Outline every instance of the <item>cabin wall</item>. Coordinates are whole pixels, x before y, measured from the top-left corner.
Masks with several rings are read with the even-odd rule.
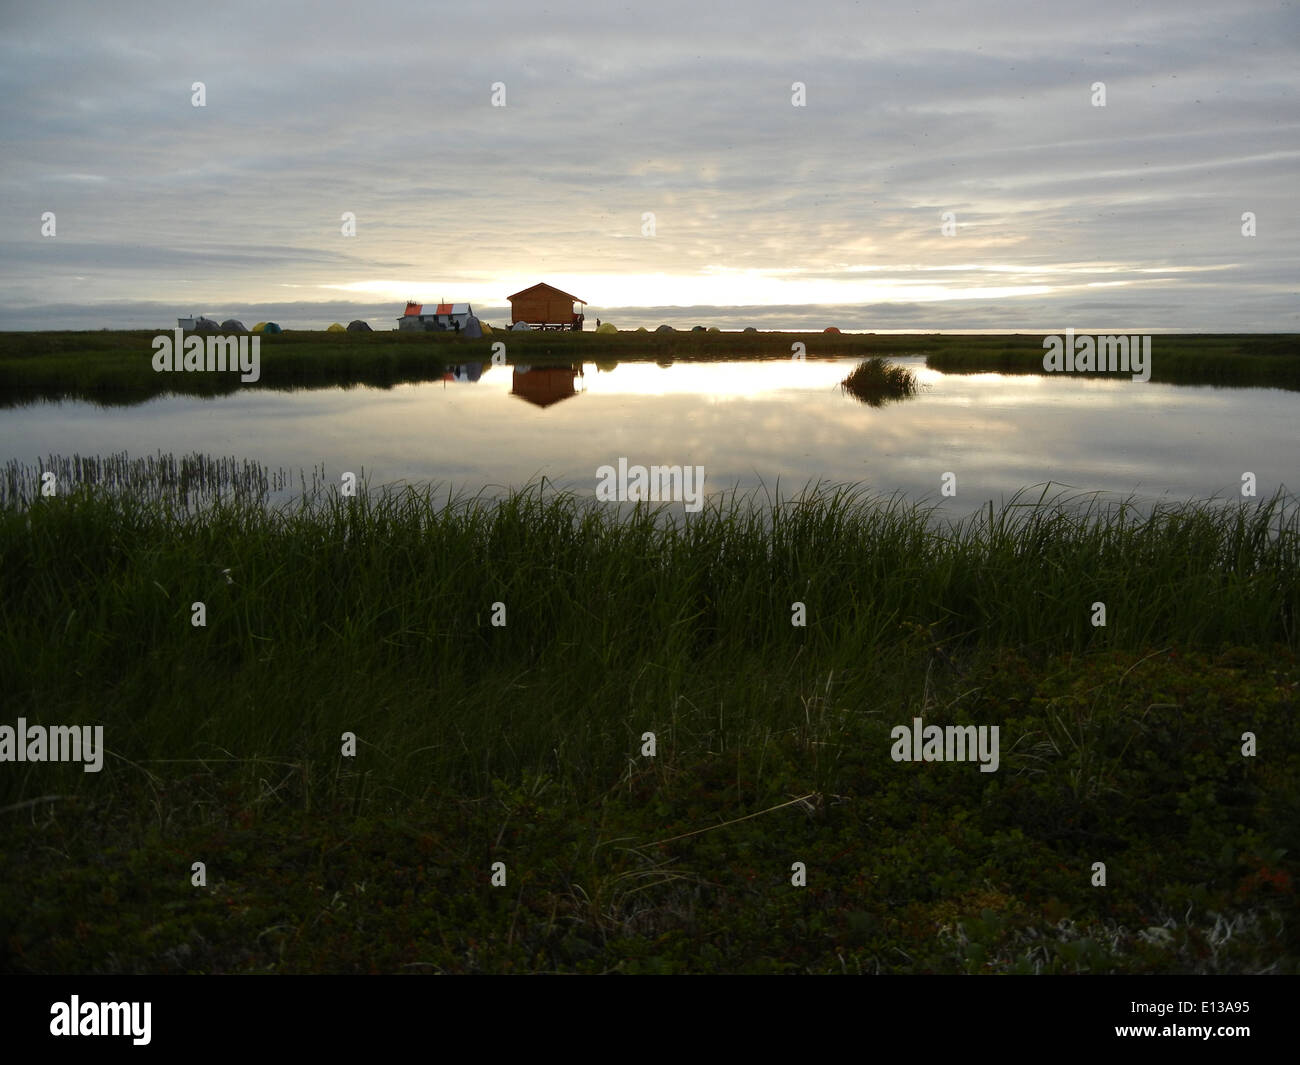
[[[569,323],[573,316],[573,302],[565,297],[548,296],[543,294],[512,301],[512,322],[522,321],[534,323]]]

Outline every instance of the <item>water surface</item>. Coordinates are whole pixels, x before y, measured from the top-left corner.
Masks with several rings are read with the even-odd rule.
[[[269,467],[310,470],[320,465],[335,484],[343,470],[362,474],[370,484],[429,481],[465,491],[498,493],[541,477],[582,495],[594,494],[598,466],[618,463],[704,466],[707,492],[761,489],[791,494],[810,481],[860,482],[885,495],[897,492],[961,513],[1048,481],[1080,491],[1169,500],[1239,497],[1243,471],[1255,473],[1262,497],[1297,475],[1296,394],[1273,389],[1225,389],[1096,379],[1077,375],[948,375],[926,369],[921,358],[902,358],[923,385],[917,397],[875,408],[865,406],[838,388],[857,359],[749,362],[584,364],[567,371],[473,364],[457,368],[445,380],[383,389],[363,387],[284,392],[250,389],[213,399],[166,395],[133,407],[100,407],[80,401],[42,402],[0,414],[0,459],[35,463],[48,454],[200,452],[254,459]],[[956,498],[939,495],[944,473],[956,474]]]

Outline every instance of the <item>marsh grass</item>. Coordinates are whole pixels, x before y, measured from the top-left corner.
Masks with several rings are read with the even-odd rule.
[[[10,460],[0,470],[0,507],[28,506],[40,498],[48,475],[53,475],[56,494],[88,490],[109,495],[126,494],[146,503],[166,503],[184,510],[200,509],[224,498],[247,504],[267,504],[273,495],[292,491],[293,477],[285,468],[270,470],[255,461],[196,453],[178,457],[167,452],[133,458],[125,451],[106,456],[52,455],[35,465]],[[312,483],[309,489],[304,474],[299,470],[299,490],[306,495],[318,495],[322,489],[324,475],[322,466],[312,470]]]
[[[534,485],[499,500],[414,487],[341,497],[333,488],[276,508],[254,503],[261,475],[217,462],[214,476],[247,477],[251,491],[192,504],[86,484],[54,499],[11,493],[0,512],[0,679],[6,722],[103,723],[108,753],[102,774],[60,764],[11,764],[0,778],[0,970],[19,971],[1089,971],[1294,971],[1300,939],[1271,914],[1286,904],[1300,842],[1300,744],[1294,727],[1300,520],[1294,499],[1166,506],[1149,513],[1041,491],[951,524],[926,507],[847,486],[813,485],[793,498],[715,497],[689,520],[647,505],[623,512]],[[1004,768],[988,780],[971,766],[901,766],[889,760],[889,729],[919,713],[929,722],[1001,725]],[[1215,927],[1214,912],[1240,930],[1207,960],[1191,931],[1156,943],[1142,931],[1172,920]],[[1102,852],[1118,870],[1104,900],[1088,885],[1086,862]],[[1236,753],[1243,727],[1267,737],[1269,761],[1250,766]],[[816,873],[807,898],[787,885],[792,855]],[[487,863],[501,857],[512,870],[506,891],[486,886]],[[209,861],[211,888],[195,892],[187,870],[197,856]],[[657,733],[657,758],[638,755],[644,731]],[[1107,602],[1107,627],[1090,626],[1093,601]],[[339,757],[343,732],[357,734],[357,757]],[[790,625],[792,602],[806,603],[808,627]],[[207,627],[190,625],[192,602],[206,602]],[[507,606],[505,627],[490,624],[496,601]]]
[[[842,389],[860,401],[874,407],[883,406],[886,402],[900,400],[914,395],[918,388],[916,377],[910,370],[879,357],[872,357],[859,364],[842,382]]]
[[[1229,387],[1273,387],[1293,390],[1300,389],[1300,338],[1295,334],[1188,335],[1158,334],[1151,337],[1150,380],[1156,383]],[[1001,343],[953,344],[934,347],[926,353],[926,367],[946,373],[1000,373],[1044,375],[1042,337],[1036,335],[997,338]],[[1130,374],[1117,371],[1102,373],[1089,372],[1078,376],[1103,376],[1141,386]]]
[[[928,367],[950,373],[1043,373],[1041,335],[833,334],[798,332],[639,333],[499,332],[479,340],[439,334],[386,331],[358,334],[295,330],[262,339],[260,381],[243,385],[233,373],[154,373],[151,364],[153,338],[171,329],[125,331],[0,333],[0,406],[25,404],[40,399],[76,398],[107,406],[138,404],[153,396],[171,393],[216,397],[247,388],[278,390],[363,386],[389,388],[399,384],[439,379],[450,364],[491,361],[496,343],[506,344],[506,362],[546,365],[588,360],[611,366],[621,361],[652,361],[665,366],[680,361],[744,360],[790,358],[794,343],[803,343],[809,358],[925,356]],[[1162,335],[1153,338],[1152,380],[1168,383],[1300,388],[1300,342],[1295,335]]]
[[[250,467],[215,464],[250,490],[209,494],[201,510],[180,500],[91,490],[52,500],[11,492],[0,517],[4,631],[0,667],[11,710],[36,722],[53,713],[104,720],[132,763],[171,756],[269,758],[325,767],[342,731],[357,731],[370,753],[366,803],[423,795],[434,780],[476,794],[493,779],[544,773],[587,795],[619,777],[642,730],[658,730],[666,765],[710,751],[753,751],[766,735],[790,734],[818,753],[826,786],[834,782],[834,745],[861,741],[866,711],[884,698],[917,699],[933,666],[951,672],[998,648],[1043,653],[1277,642],[1295,647],[1300,568],[1296,503],[1282,496],[1256,506],[1203,504],[1162,507],[1148,515],[1069,496],[1026,498],[951,524],[919,504],[872,497],[856,486],[811,486],[792,500],[714,497],[700,514],[684,519],[656,506],[620,512],[536,485],[499,499],[445,495],[426,485],[343,497],[333,487],[276,509],[252,502],[266,481]],[[341,778],[332,774],[290,789],[340,798]],[[29,798],[28,786],[11,773],[0,787],[0,801]],[[189,625],[194,601],[206,602],[207,629]],[[808,627],[790,625],[794,601],[806,603]],[[1094,601],[1107,603],[1107,626],[1089,623]],[[489,622],[495,602],[507,604],[504,628]],[[80,785],[71,772],[45,789]]]

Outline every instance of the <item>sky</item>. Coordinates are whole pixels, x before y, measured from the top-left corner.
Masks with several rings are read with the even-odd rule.
[[[190,313],[309,329],[358,318],[391,329],[407,300],[470,302],[487,322],[509,322],[508,294],[543,280],[588,301],[587,314],[629,328],[659,325],[930,332],[1300,331],[1300,95],[1300,10],[1291,2],[1048,2],[651,4],[314,2],[0,3],[0,329],[166,328]]]

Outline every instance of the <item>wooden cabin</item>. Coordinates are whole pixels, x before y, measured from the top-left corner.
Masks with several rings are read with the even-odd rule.
[[[534,329],[557,329],[582,330],[583,326],[585,301],[545,283],[539,283],[507,297],[512,307],[512,327],[521,322]]]

